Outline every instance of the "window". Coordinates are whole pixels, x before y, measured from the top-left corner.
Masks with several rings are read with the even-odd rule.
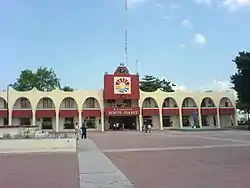
[[[30,108],[30,104],[29,100],[25,98],[21,98],[20,102],[21,104],[21,108],[24,109]]]
[[[31,125],[30,118],[20,118],[20,125]]]
[[[67,98],[65,99],[64,100],[64,107],[67,108],[75,108],[75,100],[71,98]]]
[[[115,107],[115,100],[107,100],[107,107]]]
[[[131,100],[124,100],[124,101],[123,104],[124,102],[124,107],[131,107]]]
[[[225,101],[225,107],[229,107],[229,102],[227,101]]]
[[[43,108],[53,108],[53,101],[49,98],[44,98],[43,101]]]
[[[53,118],[49,117],[47,118],[43,118],[42,127],[42,129],[52,129],[53,128],[52,119]]]
[[[187,99],[185,99],[183,105],[183,107],[188,107],[189,105],[189,100]]]
[[[72,117],[66,117],[64,121],[64,129],[74,129],[74,118]]]
[[[144,107],[145,108],[151,108],[151,100],[150,99],[146,99],[145,103],[143,104],[145,104]]]
[[[168,97],[167,100],[166,98],[163,104],[163,107],[170,107],[170,101]]]
[[[4,125],[8,125],[8,118],[4,118]]]
[[[86,119],[87,127],[90,128],[96,128],[96,117],[89,117]]]
[[[96,108],[95,104],[95,100],[97,99],[93,98],[88,98],[86,102],[86,108]]]
[[[7,103],[4,99],[4,109],[7,109],[8,108]]]
[[[170,116],[163,116],[163,127],[172,127],[173,122],[171,120]]]

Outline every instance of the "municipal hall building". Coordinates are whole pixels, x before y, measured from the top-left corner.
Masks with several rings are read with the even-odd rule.
[[[124,65],[120,65],[113,73],[104,75],[104,89],[94,91],[84,90],[78,90],[71,92],[67,92],[57,89],[50,92],[45,92],[39,91],[35,88],[26,92],[19,92],[12,89],[0,92],[0,127],[17,127],[23,125],[39,126],[42,130],[59,132],[73,131],[75,124],[81,124],[85,118],[87,122],[88,128],[92,130],[102,131],[106,131],[110,130],[112,124],[119,123],[123,125],[122,130],[134,129],[141,130],[144,123],[149,123],[153,125],[153,129],[160,130],[172,128],[182,128],[194,126],[193,115],[195,111],[198,116],[199,123],[201,127],[225,128],[233,125],[237,125],[236,116],[236,111],[233,92],[187,92],[183,91],[165,92],[158,90],[154,92],[145,92],[140,90],[139,85],[140,78],[138,74],[130,74],[128,69]]]

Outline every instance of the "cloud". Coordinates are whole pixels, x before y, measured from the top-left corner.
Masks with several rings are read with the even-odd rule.
[[[223,6],[227,8],[231,11],[234,11],[245,8],[250,7],[250,0],[223,0],[222,3]]]
[[[181,23],[181,26],[185,27],[192,28],[193,26],[190,20],[185,19],[185,21],[184,19]]]
[[[177,85],[172,88],[177,91],[177,90],[182,91],[186,91],[186,87],[183,85]]]
[[[211,4],[212,0],[195,0],[196,3],[203,4],[201,3],[206,4],[209,6],[211,6]]]
[[[206,40],[205,36],[199,33],[195,34],[193,41],[194,43],[202,45],[206,43],[207,40]]]
[[[185,48],[187,46],[185,44],[181,43],[177,45],[179,46],[177,47],[181,48]]]
[[[146,2],[148,0],[127,0],[127,4],[128,8],[133,8],[140,4],[142,4]]]
[[[177,9],[181,6],[179,4],[175,3],[171,3],[169,6],[169,8],[173,10],[173,9]]]

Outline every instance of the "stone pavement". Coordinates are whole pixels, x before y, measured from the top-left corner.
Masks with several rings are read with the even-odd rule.
[[[91,133],[90,137],[104,153],[127,177],[134,184],[136,188],[226,188],[250,188],[250,181],[249,177],[250,171],[250,132],[242,131],[194,132],[196,133],[182,132],[163,131],[161,132],[154,132],[146,135],[140,132],[117,132]]]
[[[100,151],[92,140],[88,139],[84,140],[79,140],[78,149],[79,170],[80,176],[80,187],[83,188],[133,188],[134,186],[127,178],[109,159]]]

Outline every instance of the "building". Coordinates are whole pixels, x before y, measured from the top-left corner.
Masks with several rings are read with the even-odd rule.
[[[170,92],[163,92],[159,90],[152,92],[144,92],[139,89],[139,74],[130,74],[126,66],[120,65],[113,74],[104,74],[104,89],[96,91],[77,90],[73,92],[65,92],[57,89],[50,92],[44,92],[38,91],[35,87],[33,90],[25,92],[18,92],[11,89],[0,93],[0,125],[7,125],[9,121],[9,126],[20,125],[38,125],[47,130],[60,132],[72,130],[75,123],[81,124],[83,119],[87,119],[88,127],[102,131],[109,130],[110,125],[118,121],[123,125],[124,129],[141,129],[144,123],[148,122],[153,124],[154,129],[162,129],[171,127],[178,128],[193,126],[193,116],[194,112],[198,113],[198,118],[203,128],[208,126],[220,128],[237,125],[236,112],[233,93],[227,92],[211,92],[207,93],[201,92],[186,92],[182,91]],[[7,100],[9,104],[9,113],[7,110]]]

